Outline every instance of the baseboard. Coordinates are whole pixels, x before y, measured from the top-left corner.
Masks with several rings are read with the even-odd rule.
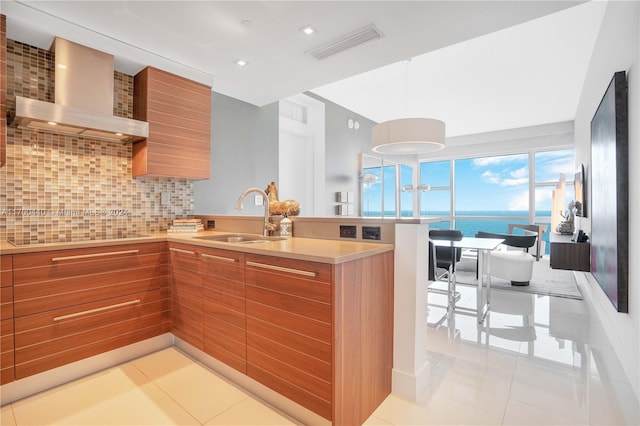
[[[626,379],[632,388],[639,403],[640,403],[640,365],[622,340],[623,337],[618,333],[614,332],[610,332],[610,330],[616,330],[616,325],[612,322],[612,318],[607,314],[607,310],[613,309],[610,303],[591,274],[587,272],[574,272],[575,277],[581,291],[588,296],[584,298],[591,306],[593,311],[597,316],[597,320],[606,332],[604,333],[615,355],[622,366]]]
[[[97,355],[18,380],[0,386],[0,406],[19,400],[80,378],[148,354],[172,346],[174,342],[174,337],[170,332],[165,334]]]

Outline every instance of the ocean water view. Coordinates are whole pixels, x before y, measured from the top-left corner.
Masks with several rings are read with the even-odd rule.
[[[458,211],[454,217],[455,223],[454,229],[460,230],[464,236],[471,237],[475,236],[476,232],[481,231],[497,233],[507,233],[509,224],[529,224],[528,211],[504,211]],[[538,210],[536,213],[536,219],[535,224],[540,225],[546,225],[547,229],[544,233],[542,239],[544,241],[542,252],[548,255],[549,251],[549,237],[551,210]],[[421,211],[421,217],[449,217],[449,211]],[[451,224],[449,220],[433,223],[429,225],[431,229],[451,229]],[[366,217],[382,217],[380,212],[370,212]],[[395,212],[391,211],[386,211],[384,217],[395,217]],[[413,212],[404,211],[401,217],[411,217]],[[513,232],[522,234],[522,230],[516,230]]]

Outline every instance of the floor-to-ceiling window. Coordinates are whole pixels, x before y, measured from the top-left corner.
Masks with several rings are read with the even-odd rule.
[[[452,226],[449,219],[452,215],[452,191],[451,178],[452,164],[450,160],[445,161],[429,162],[420,163],[420,184],[425,185],[429,185],[429,191],[421,191],[420,196],[420,216],[439,216],[445,218],[442,222],[434,223],[429,227],[439,229],[448,229]]]
[[[564,206],[574,197],[573,184],[574,162],[574,149],[547,151],[535,151],[505,155],[455,159],[420,163],[420,184],[429,184],[430,190],[420,195],[420,216],[438,216],[444,219],[440,222],[432,224],[432,228],[446,228],[459,229],[467,236],[473,236],[478,231],[507,233],[509,224],[533,224],[544,225],[548,228],[543,237],[543,241],[548,242],[548,234],[551,229],[552,196],[562,175],[567,176]]]

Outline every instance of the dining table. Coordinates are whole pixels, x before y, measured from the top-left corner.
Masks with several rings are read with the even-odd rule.
[[[434,246],[439,247],[447,247],[463,249],[476,250],[478,258],[477,303],[476,312],[479,325],[483,323],[489,311],[491,283],[490,270],[490,262],[485,262],[485,256],[486,256],[504,242],[504,239],[492,238],[464,237],[458,241],[440,240],[431,240]],[[449,312],[455,310],[455,303],[447,308]],[[455,281],[454,286],[447,291],[455,291]],[[448,298],[455,300],[454,294]],[[486,292],[482,291],[486,286]]]

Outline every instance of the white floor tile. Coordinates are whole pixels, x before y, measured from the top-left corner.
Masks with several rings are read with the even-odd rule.
[[[0,425],[7,426],[15,426],[16,424],[15,419],[13,413],[12,406],[8,404],[8,405],[4,406],[0,408]]]
[[[257,400],[248,398],[205,423],[207,425],[259,425],[263,426],[274,425],[295,425],[296,423],[287,417],[270,408]]]
[[[215,417],[249,397],[248,394],[194,361],[174,348],[170,348],[132,362],[144,373],[148,374],[155,384],[200,422],[204,423]],[[163,362],[167,363],[164,367]]]
[[[575,419],[556,414],[548,410],[530,405],[520,401],[514,400],[509,400],[503,423],[505,425],[529,425],[533,426],[556,425],[560,426],[571,425],[577,425],[584,424]]]
[[[14,403],[13,408],[17,425],[88,425],[92,424],[117,425],[183,425],[198,424],[195,418],[190,415],[130,364],[125,364],[70,383]]]

